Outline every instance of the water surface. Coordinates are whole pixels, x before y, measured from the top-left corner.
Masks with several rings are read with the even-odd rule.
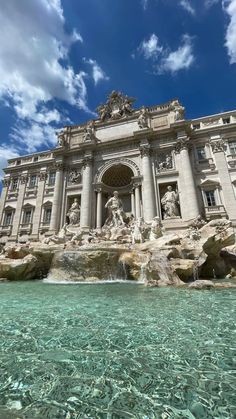
[[[71,285],[55,285],[38,282],[0,283],[0,419],[23,418],[63,418],[67,419],[88,418],[158,418],[162,419],[207,418],[236,418],[236,350],[235,309],[236,295],[235,290],[206,290],[198,291],[172,288],[148,289],[141,285],[127,284]]]

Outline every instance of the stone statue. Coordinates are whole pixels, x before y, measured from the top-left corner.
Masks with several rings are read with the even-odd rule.
[[[134,223],[132,227],[131,235],[132,239],[132,244],[139,243],[143,243],[144,239],[143,238],[142,219],[140,216]]]
[[[58,143],[57,142],[58,147],[64,147],[66,143],[65,134],[64,130],[61,131],[57,133]]]
[[[83,138],[83,142],[91,142],[95,140],[96,139],[95,134],[95,123],[93,120],[89,122],[88,123],[86,127],[84,133],[85,131]]]
[[[70,208],[67,214],[65,215],[67,215],[69,219],[70,225],[78,225],[80,221],[80,208],[77,197],[75,198],[73,203]]]
[[[157,215],[156,217],[154,217],[151,223],[149,239],[151,241],[153,241],[157,239],[162,236],[162,227],[160,219]]]
[[[148,116],[147,109],[143,106],[140,111],[140,113],[138,119],[138,124],[140,129],[147,128],[148,128]]]
[[[58,233],[44,239],[43,242],[45,244],[64,244],[66,242],[67,224],[64,224],[64,225]]]
[[[167,190],[163,197],[162,196],[161,202],[164,213],[164,219],[173,218],[175,218],[179,216],[180,215],[178,205],[178,192],[172,190],[172,186],[167,186]]]
[[[173,100],[171,103],[171,107],[173,110],[175,114],[175,121],[183,120],[184,119],[184,115],[185,109],[179,102],[178,100]]]
[[[117,191],[114,191],[113,195],[114,196],[109,199],[105,205],[105,208],[109,209],[108,210],[108,217],[105,223],[105,226],[113,227],[117,227],[124,226],[124,221],[125,215],[122,202]]]

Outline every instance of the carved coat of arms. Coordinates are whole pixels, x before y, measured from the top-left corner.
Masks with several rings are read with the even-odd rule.
[[[114,120],[119,119],[125,116],[130,114],[134,111],[132,107],[132,105],[135,100],[134,98],[123,95],[121,92],[113,91],[112,92],[108,97],[108,99],[106,103],[101,105],[97,108],[97,112],[99,113],[101,121],[105,121],[110,119]]]

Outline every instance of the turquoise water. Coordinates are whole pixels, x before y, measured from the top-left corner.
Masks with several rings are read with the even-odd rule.
[[[0,418],[64,418],[68,419],[87,418],[158,418],[162,419],[193,418],[236,418],[236,349],[235,310],[236,290],[217,290],[192,291],[185,289],[163,288],[148,289],[141,285],[126,284],[72,285],[53,285],[40,282],[0,283]]]

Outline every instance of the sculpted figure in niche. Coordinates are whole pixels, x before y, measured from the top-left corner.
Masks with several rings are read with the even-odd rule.
[[[74,201],[66,215],[69,219],[70,226],[71,225],[75,225],[79,224],[80,218],[80,208],[77,197],[76,199],[75,197]]]
[[[114,191],[113,195],[114,196],[109,199],[105,205],[105,208],[109,209],[108,210],[108,217],[105,223],[106,226],[112,227],[116,227],[123,226],[124,224],[125,212],[124,214],[123,206],[122,202],[117,191]]]
[[[142,107],[140,111],[139,117],[138,118],[138,122],[139,128],[143,129],[144,128],[148,128],[148,116],[147,109],[144,107]]]
[[[162,196],[161,202],[164,214],[164,219],[173,218],[177,217],[180,215],[178,205],[178,192],[173,190],[172,187],[173,186],[167,186],[167,190],[163,197]]]

